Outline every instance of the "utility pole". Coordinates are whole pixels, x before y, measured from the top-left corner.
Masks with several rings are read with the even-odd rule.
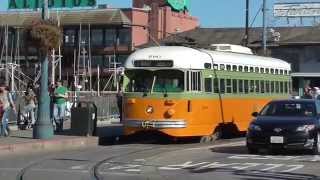
[[[249,39],[249,0],[246,0],[246,23],[245,27],[246,25],[245,30],[245,40],[244,38],[245,42],[244,41],[246,47],[247,45],[248,47]]]
[[[53,126],[50,120],[50,99],[48,89],[48,50],[47,50],[43,53],[41,53],[41,78],[39,103],[38,118],[33,129],[33,138],[36,139],[49,139],[53,137]],[[48,0],[44,0],[42,12],[42,16],[43,20],[47,20],[49,19],[48,4]]]
[[[266,23],[267,15],[266,0],[263,0],[263,10],[262,8],[263,16],[263,53],[266,57],[267,53],[267,30]]]

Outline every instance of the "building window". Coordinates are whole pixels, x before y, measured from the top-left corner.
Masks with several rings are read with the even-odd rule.
[[[254,72],[254,68],[252,67],[250,67],[250,72]]]
[[[114,29],[106,29],[105,32],[105,45],[108,47],[113,47],[115,43],[116,35],[116,30]]]
[[[239,71],[242,72],[243,70],[243,66],[239,66]]]
[[[119,45],[131,45],[131,33],[130,29],[120,29],[119,32]]]
[[[69,29],[67,30],[65,30],[64,33],[64,43],[65,45],[69,45],[70,47],[70,45],[74,46],[75,44],[76,39],[76,35],[75,30]]]
[[[88,29],[82,29],[81,32],[81,41],[82,45],[88,44],[89,40],[89,33]]]
[[[259,68],[257,67],[255,67],[255,72],[258,73],[259,73]]]
[[[102,46],[103,44],[103,30],[101,29],[93,29],[91,32],[91,40],[92,46]]]
[[[103,60],[103,56],[92,56],[91,61],[91,65],[94,69],[95,68],[99,66],[100,68],[104,66],[105,65]]]

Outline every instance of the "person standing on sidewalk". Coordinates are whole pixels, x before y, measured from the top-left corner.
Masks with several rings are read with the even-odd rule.
[[[9,119],[10,107],[16,114],[16,110],[11,93],[9,92],[7,87],[3,84],[1,84],[0,87],[0,99],[2,106],[3,111],[2,115],[1,122],[0,136],[8,136],[10,131],[9,128],[8,123]]]
[[[23,114],[25,119],[27,119],[26,115],[30,115],[31,121],[31,125],[32,127],[35,123],[35,116],[36,100],[36,96],[33,90],[33,87],[30,83],[27,87],[24,98],[25,98],[25,104]]]
[[[65,116],[66,105],[66,101],[68,97],[67,91],[68,91],[66,87],[63,86],[61,81],[57,81],[55,90],[54,91],[54,112],[53,110],[55,125],[56,123],[56,132],[60,132],[63,131],[63,124]]]

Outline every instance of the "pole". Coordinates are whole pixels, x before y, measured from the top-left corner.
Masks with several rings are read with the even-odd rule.
[[[97,88],[98,96],[100,96],[100,67],[98,64],[97,71]]]
[[[246,23],[245,27],[246,25],[245,30],[245,46],[248,46],[249,38],[249,0],[246,0]]]
[[[43,52],[45,53],[41,53],[41,73],[40,92],[39,103],[38,118],[33,129],[33,138],[36,139],[51,139],[53,136],[53,128],[52,124],[50,120],[50,99],[48,89],[48,52]],[[49,19],[48,14],[48,0],[44,0],[42,15],[42,16],[44,20],[48,20]]]
[[[55,82],[55,61],[56,57],[55,56],[55,49],[53,49],[52,52],[52,58],[51,65],[52,63],[51,67],[52,65],[51,69],[52,67],[51,72],[51,84],[53,84],[54,86]]]
[[[263,14],[263,53],[266,57],[267,53],[267,42],[266,25],[267,11],[266,4],[266,0],[263,0],[263,10],[262,8]]]

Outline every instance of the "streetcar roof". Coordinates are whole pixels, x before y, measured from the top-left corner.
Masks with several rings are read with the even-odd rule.
[[[127,60],[125,64],[125,68],[131,69],[140,68],[134,66],[134,62],[139,60],[150,61],[173,60],[173,68],[180,69],[205,69],[204,63],[208,63],[212,64],[211,56],[213,59],[213,64],[223,64],[238,65],[255,67],[270,68],[290,70],[290,64],[282,60],[274,58],[251,55],[238,53],[214,51],[210,50],[198,49],[180,46],[158,46],[156,47],[151,47],[138,50],[130,55]]]

